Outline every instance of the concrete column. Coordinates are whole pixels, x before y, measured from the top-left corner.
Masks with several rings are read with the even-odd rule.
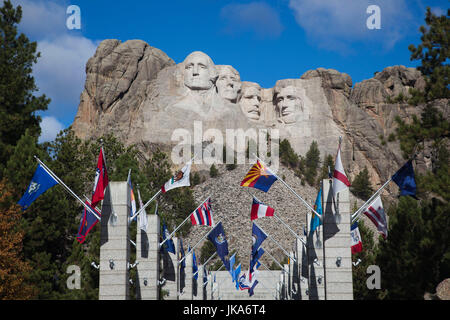
[[[198,271],[197,275],[197,280],[194,279],[194,275],[192,279],[193,285],[192,292],[193,290],[193,300],[203,300],[203,266],[201,265],[197,265]],[[195,292],[195,296],[194,294]]]
[[[307,272],[308,274],[308,292],[305,299],[314,300],[325,300],[325,284],[324,277],[325,273],[324,266],[323,241],[323,225],[319,225],[311,236],[309,228],[312,216],[310,212],[307,215],[308,227],[307,248],[308,254],[307,258],[308,268]]]
[[[184,270],[181,270],[181,263],[179,266],[180,287],[180,291],[179,300],[192,300],[192,272],[193,258],[192,254],[187,254],[188,251],[186,247],[184,250],[186,257],[184,261],[185,262],[185,266]]]
[[[150,215],[147,215],[148,221],[148,227],[146,232],[142,230],[137,225],[136,248],[136,260],[140,263],[136,266],[137,270],[137,284],[136,288],[137,292],[137,298],[144,300],[159,300],[159,269],[160,265],[159,248],[159,231],[160,229],[159,216],[154,214]]]
[[[129,271],[128,267],[130,247],[128,228],[128,221],[130,210],[130,192],[129,185],[125,182],[109,182],[103,202],[101,222],[100,251],[100,259],[99,300],[126,300],[129,296]]]
[[[162,290],[168,294],[164,296],[164,300],[178,300],[177,293],[177,255],[169,252],[165,251],[162,255],[161,259],[163,263],[163,271],[162,276],[165,280],[163,287],[162,285]],[[178,237],[173,237],[172,240],[176,247],[178,241]]]
[[[289,300],[293,300],[294,279],[294,274],[295,270],[294,269],[294,265],[297,263],[291,258],[289,258],[289,264],[286,266],[288,267],[287,271],[289,272],[287,275],[288,279],[288,283],[287,287]],[[296,260],[297,259],[296,256],[293,251],[290,251],[289,253],[292,258],[293,256]]]
[[[327,179],[323,181],[323,190],[324,200],[323,204],[324,216],[324,241],[325,273],[325,278],[326,284],[325,288],[326,300],[353,300],[352,268],[351,253],[351,241],[350,230],[351,218],[349,196],[349,192],[348,188],[339,193],[337,201],[339,215],[336,214],[332,199],[332,193],[330,181],[331,180]]]
[[[303,300],[310,300],[308,295],[309,291],[308,284],[309,273],[308,268],[309,268],[308,261],[307,250],[301,241],[297,239],[298,261],[298,291],[297,296],[298,294],[298,299]],[[306,239],[304,236],[303,238],[306,243]]]

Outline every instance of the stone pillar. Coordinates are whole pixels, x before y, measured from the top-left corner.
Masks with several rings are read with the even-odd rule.
[[[130,207],[130,191],[128,182],[109,182],[103,202],[101,222],[100,251],[99,300],[126,300],[129,296],[129,270],[128,265],[129,261],[130,245],[128,230]]]
[[[298,282],[299,286],[298,291],[298,299],[303,300],[310,300],[308,295],[309,291],[308,284],[308,273],[308,267],[309,269],[307,252],[306,248],[301,241],[297,238],[298,262]],[[303,238],[306,243],[306,240],[303,236]]]
[[[349,300],[353,300],[352,268],[351,253],[351,239],[350,232],[351,218],[349,196],[349,192],[348,188],[340,192],[336,200],[339,214],[337,216],[333,203],[333,198],[330,179],[324,179],[323,184],[324,235],[323,236],[324,240],[325,272],[325,296],[327,300],[338,300],[342,299]]]
[[[324,266],[323,239],[323,226],[319,225],[311,235],[309,228],[312,216],[309,212],[307,216],[308,233],[307,240],[308,253],[307,260],[308,267],[307,274],[308,292],[305,299],[314,300],[325,300],[325,282],[324,277],[325,273]]]
[[[287,287],[289,300],[293,300],[294,296],[293,291],[295,291],[294,288],[294,271],[295,273],[294,267],[296,263],[293,259],[289,257],[289,262],[287,271],[290,272],[287,274],[288,278],[288,283]],[[290,251],[289,253],[292,258],[293,256],[296,260],[297,259],[296,256],[293,251]]]
[[[160,228],[159,217],[158,215],[153,214],[151,215],[147,215],[148,219],[148,227],[146,232],[142,230],[137,225],[136,248],[136,260],[139,262],[137,266],[137,283],[136,287],[137,293],[136,295],[138,299],[147,300],[159,300],[159,269],[160,265],[159,248],[159,232]]]
[[[163,271],[162,276],[165,280],[164,284],[162,287],[163,292],[164,290],[168,294],[164,296],[164,300],[178,300],[177,293],[177,284],[178,280],[177,267],[177,254],[170,253],[165,250],[163,254],[162,253]],[[178,237],[172,237],[172,240],[176,247],[178,243]]]
[[[187,255],[188,250],[186,248],[184,251],[186,255],[186,257],[184,261],[185,262],[185,266],[184,270],[181,270],[181,265],[180,263],[179,267],[180,291],[179,300],[192,300],[192,266],[193,258],[192,253],[188,254]]]

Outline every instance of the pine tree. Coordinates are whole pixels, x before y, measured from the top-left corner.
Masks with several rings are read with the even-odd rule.
[[[218,170],[213,163],[210,168],[210,177],[214,177],[213,178],[218,176]]]
[[[368,276],[366,272],[367,268],[371,265],[374,265],[377,253],[377,246],[375,245],[373,232],[369,228],[365,226],[364,222],[361,218],[358,222],[358,228],[360,232],[362,244],[362,251],[352,255],[353,262],[357,262],[360,258],[360,263],[356,265],[352,265],[353,281],[353,291],[355,300],[368,300],[377,299],[378,290],[368,290],[366,282]],[[355,207],[354,211],[356,211]]]
[[[381,240],[379,246],[379,253],[376,258],[376,264],[381,268],[381,283],[382,291],[379,296],[386,299],[423,299],[425,291],[434,293],[437,283],[450,276],[450,253],[449,249],[450,237],[448,232],[450,228],[449,203],[444,204],[436,199],[419,204],[417,200],[410,197],[401,197],[397,206],[391,207],[388,213],[390,226],[387,240]]]
[[[46,110],[50,100],[44,95],[37,97],[32,94],[37,90],[34,78],[32,76],[32,67],[37,61],[40,55],[36,50],[37,46],[36,42],[32,42],[23,34],[18,35],[17,24],[21,21],[22,15],[22,10],[20,6],[14,8],[10,1],[6,0],[0,10],[0,125],[0,177],[4,170],[2,170],[13,151],[14,147],[26,129],[30,129],[30,134],[34,136],[39,136],[40,132],[40,117],[34,114],[38,110]]]
[[[351,184],[350,191],[356,196],[360,198],[365,201],[369,199],[372,195],[374,191],[371,185],[367,167],[365,167],[362,171],[358,173],[354,180]]]
[[[415,103],[432,101],[439,98],[450,98],[449,80],[450,72],[450,67],[447,60],[450,58],[449,49],[450,19],[449,21],[450,9],[447,10],[447,15],[437,16],[432,13],[429,7],[427,9],[425,20],[427,26],[421,26],[419,30],[422,33],[421,42],[416,48],[412,43],[408,48],[411,52],[411,60],[421,60],[421,65],[417,68],[422,74],[426,81],[425,91],[421,92],[414,90],[412,91],[413,95],[411,101]]]
[[[321,185],[320,184],[323,179],[327,179],[329,176],[329,171],[327,170],[330,170],[331,174],[334,170],[334,160],[332,156],[333,155],[326,155],[324,158],[322,167],[321,168],[317,181],[317,185]]]
[[[314,185],[315,180],[320,163],[320,152],[316,141],[313,141],[310,146],[309,150],[306,154],[305,161],[306,168],[305,173],[305,178],[309,185]]]

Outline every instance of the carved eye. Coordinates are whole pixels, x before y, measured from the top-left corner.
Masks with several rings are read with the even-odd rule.
[[[193,64],[189,64],[185,66],[185,69],[189,69],[193,67]]]

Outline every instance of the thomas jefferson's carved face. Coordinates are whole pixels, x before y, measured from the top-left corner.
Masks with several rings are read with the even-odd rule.
[[[221,67],[219,71],[219,75],[216,84],[217,89],[220,96],[225,99],[230,101],[235,102],[241,87],[239,75],[233,72],[230,68],[226,67]]]
[[[206,54],[199,52],[194,52],[187,57],[184,62],[185,69],[184,70],[184,82],[187,87],[194,90],[204,90],[208,89],[212,87],[214,74],[212,68],[214,68],[213,64],[211,60]]]
[[[259,120],[261,112],[261,90],[256,87],[250,86],[252,87],[246,87],[242,89],[242,95],[240,103],[242,110],[247,117],[252,120]]]
[[[293,86],[287,86],[289,87],[282,88],[277,96],[276,100],[277,110],[278,116],[281,121],[287,124],[295,123],[296,121],[295,117],[297,113],[302,111],[302,101],[298,93]]]

